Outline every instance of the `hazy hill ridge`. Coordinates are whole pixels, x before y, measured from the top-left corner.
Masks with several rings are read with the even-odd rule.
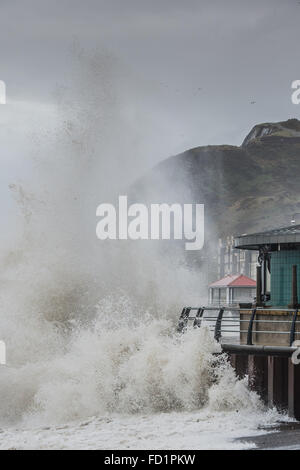
[[[137,182],[134,189],[135,197],[155,202],[196,202],[205,204],[206,219],[212,222],[217,232],[221,236],[289,224],[292,214],[300,212],[300,121],[295,118],[282,122],[257,124],[248,134],[240,147],[228,145],[211,145],[193,148],[163,161],[144,177]]]

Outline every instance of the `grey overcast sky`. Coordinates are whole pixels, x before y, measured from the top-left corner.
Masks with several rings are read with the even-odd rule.
[[[170,144],[169,153],[188,147],[209,143],[239,143],[249,128],[256,122],[283,119],[293,116],[299,116],[299,108],[291,104],[290,87],[292,80],[300,78],[299,58],[300,54],[300,2],[296,0],[151,0],[0,0],[0,78],[6,81],[8,89],[8,99],[41,102],[51,101],[51,91],[59,84],[64,84],[67,76],[72,75],[67,58],[74,40],[87,51],[97,49],[114,57],[126,74],[130,74],[144,93],[143,99],[151,104],[151,108],[177,117],[179,135]]]
[[[300,1],[294,0],[85,0],[0,0],[0,78],[7,84],[7,106],[0,105],[0,134],[2,145],[1,198],[5,201],[7,183],[22,177],[31,167],[25,154],[34,140],[32,136],[46,133],[56,119],[57,89],[63,94],[76,83],[75,91],[64,98],[65,102],[76,100],[81,92],[86,96],[85,87],[93,88],[93,60],[79,62],[83,67],[91,67],[86,84],[73,63],[73,54],[97,58],[96,70],[101,72],[94,80],[105,81],[104,92],[117,97],[114,102],[114,113],[122,117],[116,135],[122,148],[122,121],[125,135],[132,131],[131,139],[124,144],[130,154],[130,142],[140,142],[134,147],[135,157],[128,163],[134,167],[143,153],[144,165],[138,165],[138,171],[142,171],[168,156],[192,147],[208,144],[239,144],[253,125],[260,122],[284,120],[291,117],[300,117],[300,107],[291,103],[291,82],[300,78]],[[106,113],[109,122],[109,105],[105,105],[100,126],[105,127]],[[92,92],[85,101],[93,100]],[[111,150],[110,159],[115,158]]]

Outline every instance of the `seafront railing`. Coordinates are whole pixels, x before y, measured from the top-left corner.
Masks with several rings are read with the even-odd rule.
[[[300,333],[296,328],[297,324],[300,323],[300,317],[298,320],[298,309],[277,309],[271,308],[273,315],[285,313],[290,314],[291,318],[279,320],[262,319],[257,317],[260,312],[266,312],[268,309],[262,307],[246,308],[221,306],[218,308],[211,306],[204,306],[200,307],[184,307],[180,315],[177,332],[185,332],[190,322],[193,322],[193,328],[200,328],[204,322],[213,333],[216,341],[224,343],[228,342],[228,333],[234,333],[241,336],[242,334],[246,336],[246,346],[253,346],[253,335],[289,335],[288,343],[291,348],[295,340]],[[282,325],[286,326],[286,329],[267,329],[271,325],[280,327]],[[239,315],[230,317],[223,314],[227,312],[232,313],[236,312]],[[249,315],[249,318],[243,318],[243,314]],[[263,323],[264,329],[258,329]],[[210,312],[216,312],[215,316]]]
[[[300,420],[300,349],[297,342],[293,342],[296,338],[300,340],[300,309],[294,308],[278,309],[272,307],[248,306],[241,306],[237,307],[219,306],[184,307],[181,313],[178,325],[178,331],[184,333],[190,326],[196,329],[206,326],[211,330],[214,337],[221,347],[215,349],[214,355],[225,353],[227,359],[235,371],[237,377],[247,379],[250,389],[257,392],[265,403],[272,408],[276,405],[280,410],[287,411],[290,416]]]

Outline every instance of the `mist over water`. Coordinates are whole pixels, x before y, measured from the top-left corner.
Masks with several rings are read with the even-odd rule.
[[[175,325],[183,305],[206,303],[206,294],[201,285],[200,274],[186,267],[184,260],[170,256],[162,257],[161,251],[155,243],[122,242],[100,242],[96,238],[96,206],[102,202],[109,202],[120,194],[149,166],[149,161],[143,162],[142,122],[135,128],[128,102],[132,98],[113,81],[117,66],[111,58],[101,55],[87,56],[81,51],[76,50],[72,84],[58,89],[55,94],[56,126],[41,132],[32,139],[32,147],[26,150],[33,168],[31,177],[21,182],[12,180],[11,192],[16,201],[21,219],[19,237],[14,236],[9,250],[1,253],[2,283],[0,293],[0,336],[7,344],[7,366],[0,369],[0,425],[39,425],[61,423],[114,413],[122,414],[196,410],[202,407],[218,410],[263,409],[257,395],[248,390],[245,381],[238,380],[223,356],[214,356],[217,346],[207,330],[192,331],[182,337],[175,334]]]

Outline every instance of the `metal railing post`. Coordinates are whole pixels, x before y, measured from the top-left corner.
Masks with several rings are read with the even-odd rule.
[[[190,314],[191,308],[189,307],[187,307],[183,309],[180,317],[177,329],[178,332],[184,332],[184,331],[186,328],[188,323],[188,319]]]
[[[252,309],[252,312],[248,327],[247,338],[247,345],[253,345],[252,341],[253,323],[255,318],[256,312],[256,308]]]
[[[221,308],[219,311],[215,326],[214,339],[219,342],[219,341],[221,337],[221,331],[222,321],[224,310],[224,308]]]
[[[193,324],[194,329],[195,328],[199,328],[201,325],[202,319],[204,312],[204,308],[199,308],[197,311]]]

